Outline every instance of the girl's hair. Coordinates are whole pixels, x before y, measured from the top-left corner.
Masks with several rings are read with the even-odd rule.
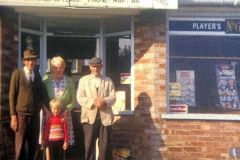
[[[59,56],[55,56],[57,57],[53,57],[51,60],[51,66],[53,66],[60,65],[65,68],[66,64],[65,60],[61,57]]]
[[[49,103],[51,109],[54,107],[56,107],[60,109],[61,111],[62,107],[62,102],[58,99],[52,99]]]

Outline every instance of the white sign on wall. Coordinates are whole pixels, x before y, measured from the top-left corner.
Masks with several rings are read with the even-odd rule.
[[[31,6],[52,7],[85,7],[104,8],[141,8],[162,9],[177,9],[178,7],[178,0],[0,0],[0,5],[13,6]]]

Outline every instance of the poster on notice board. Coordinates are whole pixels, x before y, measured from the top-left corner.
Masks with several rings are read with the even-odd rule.
[[[177,81],[180,85],[180,90],[181,94],[180,95],[179,100],[177,100],[177,104],[185,104],[189,106],[190,107],[194,107],[196,106],[195,97],[195,80],[194,71],[192,70],[178,70],[176,71],[177,77]]]
[[[235,65],[229,64],[219,64],[217,65],[216,65],[217,83],[218,92],[219,98],[220,106],[225,109],[240,109],[238,94],[237,89],[235,71]]]
[[[170,85],[170,90],[169,88],[170,92],[170,100],[179,100],[179,99],[181,95],[181,90],[180,83],[176,82],[171,82]]]

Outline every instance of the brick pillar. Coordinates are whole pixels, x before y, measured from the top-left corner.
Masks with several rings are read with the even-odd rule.
[[[135,59],[134,65],[135,73],[135,86],[134,105],[135,109],[133,115],[125,116],[120,116],[117,121],[113,125],[113,131],[111,140],[113,148],[126,148],[130,150],[131,154],[131,160],[160,160],[165,158],[161,151],[166,149],[164,142],[164,136],[162,136],[161,131],[163,127],[162,119],[160,118],[160,114],[166,112],[166,58],[165,13],[158,11],[150,11],[148,12],[144,12],[135,17]]]
[[[8,97],[9,85],[12,71],[16,68],[17,68],[18,48],[17,39],[18,41],[18,33],[17,29],[18,29],[17,17],[16,13],[11,10],[10,10],[3,7],[1,9],[0,7],[1,12],[0,13],[0,65],[0,85],[1,89],[0,96],[0,119],[3,120],[8,119],[9,117]]]
[[[9,124],[9,107],[8,100],[9,84],[11,76],[11,74],[14,68],[17,67],[17,50],[18,48],[16,40],[17,40],[17,36],[15,35],[18,35],[16,29],[18,28],[17,25],[17,17],[16,13],[12,10],[8,9],[4,7],[0,7],[0,140],[0,159],[13,159],[14,153],[14,140],[13,131],[10,129]]]
[[[162,112],[166,112],[166,48],[165,13],[158,11],[151,11],[149,12],[145,12],[136,19],[135,28],[135,98],[135,104],[134,121],[133,128],[135,128],[133,143],[133,148],[132,159],[141,160],[158,160],[163,159],[161,152],[161,148],[164,148],[164,138],[161,134],[162,122],[160,115]]]

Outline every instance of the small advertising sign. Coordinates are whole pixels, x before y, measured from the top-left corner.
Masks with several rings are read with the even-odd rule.
[[[173,100],[179,100],[180,96],[181,96],[180,83],[176,82],[172,82],[171,84],[170,82],[170,99]]]
[[[113,108],[113,113],[115,114],[119,114],[120,111],[124,111],[126,107],[126,102],[125,104],[126,100],[126,92],[124,91],[117,91],[115,92],[116,96],[116,101],[112,108]]]
[[[170,107],[170,113],[188,113],[188,106],[185,104],[171,104]]]

